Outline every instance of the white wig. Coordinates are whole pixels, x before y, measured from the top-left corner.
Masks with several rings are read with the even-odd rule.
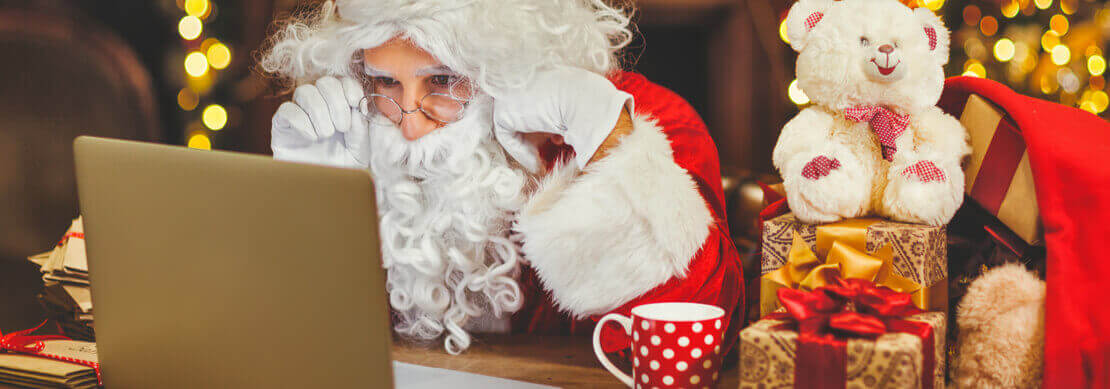
[[[263,52],[260,64],[265,71],[298,84],[312,81],[324,75],[349,75],[352,56],[361,57],[361,50],[376,47],[395,37],[404,37],[431,54],[445,65],[474,81],[485,93],[497,98],[501,92],[523,87],[530,81],[537,70],[553,65],[574,66],[605,74],[619,68],[616,52],[628,44],[632,37],[626,13],[599,0],[339,0],[326,2],[316,13],[286,21],[271,39],[269,49]]]

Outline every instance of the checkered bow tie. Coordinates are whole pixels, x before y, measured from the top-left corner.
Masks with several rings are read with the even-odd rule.
[[[879,106],[857,106],[849,108],[844,111],[845,116],[850,120],[857,122],[869,122],[871,129],[877,134],[882,150],[884,159],[888,161],[892,161],[897,148],[895,144],[896,139],[906,130],[910,119],[909,115],[899,115],[889,109]]]

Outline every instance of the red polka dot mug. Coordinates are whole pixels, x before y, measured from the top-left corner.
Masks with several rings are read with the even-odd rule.
[[[716,306],[694,303],[673,302],[640,305],[631,310],[631,318],[618,314],[608,314],[599,321],[593,334],[593,345],[596,356],[605,368],[628,386],[633,388],[678,387],[694,388],[715,387],[722,359],[721,350],[724,310]],[[631,376],[618,369],[603,352],[600,343],[602,328],[610,320],[620,324],[632,339],[632,354],[633,370]]]

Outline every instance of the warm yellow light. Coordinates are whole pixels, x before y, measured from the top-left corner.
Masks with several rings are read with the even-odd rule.
[[[223,129],[227,122],[227,111],[221,106],[217,104],[212,104],[205,108],[202,114],[202,120],[205,126],[212,130],[217,131]]]
[[[1094,76],[1098,76],[1103,74],[1106,69],[1106,62],[1105,58],[1100,55],[1095,55],[1087,58],[1087,68],[1089,73]]]
[[[1055,77],[1047,74],[1041,75],[1040,84],[1040,88],[1043,94],[1050,94],[1055,92],[1058,88]]]
[[[1052,3],[1052,0],[1034,0],[1034,3],[1037,8],[1042,9],[1046,9],[1050,7]]]
[[[998,30],[998,24],[997,20],[992,16],[983,17],[979,23],[979,28],[983,35],[988,36],[993,36]]]
[[[1093,113],[1100,113],[1106,110],[1109,105],[1110,107],[1110,96],[1104,91],[1099,90],[1093,92],[1089,101],[1094,104],[1095,112]]]
[[[786,43],[789,44],[789,39],[787,33],[787,27],[785,19],[780,23],[778,31],[781,40]]]
[[[1069,23],[1066,17],[1060,14],[1056,14],[1050,18],[1050,28],[1059,35],[1061,36],[1065,35],[1068,31],[1069,27]]]
[[[1056,46],[1060,45],[1060,41],[1059,36],[1055,31],[1049,30],[1044,33],[1041,38],[1041,45],[1042,49],[1046,52],[1051,52]]]
[[[942,8],[945,3],[945,0],[921,0],[925,3],[923,5],[927,8],[933,11],[936,11]]]
[[[1020,5],[1017,0],[1002,0],[1005,1],[1002,5],[1001,10],[1002,14],[1007,18],[1013,18],[1019,13],[1020,9]]]
[[[221,43],[214,43],[207,50],[207,58],[212,68],[219,69],[224,69],[230,64],[231,58],[231,53],[229,48],[225,45]]]
[[[200,77],[206,74],[208,69],[208,62],[204,54],[197,52],[192,52],[187,55],[184,62],[186,73],[193,77]]]
[[[193,16],[200,18],[206,16],[209,10],[209,4],[208,0],[186,0],[184,8],[188,15]]]
[[[1015,52],[1015,45],[1011,40],[1006,38],[1002,38],[995,44],[993,49],[995,58],[1002,62],[1007,62],[1011,60],[1014,56]]]
[[[1078,5],[1078,0],[1061,0],[1060,5],[1061,10],[1066,14],[1070,15],[1075,13],[1077,9]]]
[[[198,133],[189,137],[187,144],[189,148],[205,150],[211,150],[211,141],[207,135],[202,133]]]
[[[203,25],[200,19],[194,16],[184,16],[179,22],[178,27],[178,31],[181,37],[187,40],[193,40],[199,37],[203,30]]]
[[[185,88],[178,92],[177,99],[179,105],[183,110],[187,111],[191,111],[196,108],[199,102],[199,98],[195,92],[188,88]]]
[[[1063,65],[1069,62],[1070,58],[1070,51],[1067,46],[1063,45],[1058,45],[1053,47],[1051,51],[1051,58],[1053,62],[1057,65]]]
[[[801,89],[798,85],[798,82],[796,78],[789,84],[788,89],[788,96],[792,102],[793,102],[797,105],[802,105],[806,104],[810,102],[810,100],[806,94]]]
[[[986,78],[986,70],[984,66],[979,62],[974,60],[969,60],[965,65],[965,71],[962,75],[973,76],[982,78]]]

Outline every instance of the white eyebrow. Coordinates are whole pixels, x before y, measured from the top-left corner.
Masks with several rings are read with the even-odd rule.
[[[457,75],[457,73],[445,65],[435,65],[420,69],[415,72],[415,76],[419,77],[429,75]]]
[[[367,62],[364,66],[364,70],[366,74],[372,77],[393,77],[393,75],[389,72],[375,68],[369,64]]]

